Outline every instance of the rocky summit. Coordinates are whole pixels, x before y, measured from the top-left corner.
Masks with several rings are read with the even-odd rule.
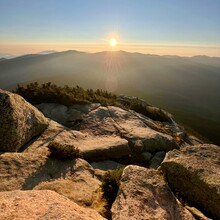
[[[150,220],[163,219],[170,220],[207,219],[220,219],[219,205],[220,201],[220,155],[218,146],[204,143],[197,138],[187,133],[185,129],[177,123],[172,115],[165,111],[150,105],[143,101],[133,97],[121,96],[116,99],[121,103],[135,99],[151,114],[142,114],[121,105],[103,105],[99,103],[88,103],[65,105],[58,103],[39,103],[33,106],[19,95],[0,89],[0,219],[77,219]]]

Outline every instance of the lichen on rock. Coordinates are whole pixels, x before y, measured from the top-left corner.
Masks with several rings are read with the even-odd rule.
[[[42,133],[48,125],[48,121],[40,111],[39,111],[33,106],[27,102],[20,96],[0,89],[0,151],[10,151],[8,152],[18,151],[20,148],[34,137]]]

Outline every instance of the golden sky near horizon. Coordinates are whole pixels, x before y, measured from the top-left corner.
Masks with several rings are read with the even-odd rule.
[[[204,1],[193,1],[189,0],[179,1],[168,0],[164,1],[153,1],[141,0],[137,1],[127,0],[113,0],[109,1],[93,0],[68,0],[58,1],[40,0],[36,1],[24,0],[20,1],[10,0],[0,0],[0,54],[21,54],[36,53],[41,51],[50,50],[62,51],[69,50],[78,50],[88,52],[97,52],[111,50],[122,50],[130,52],[137,52],[150,54],[167,55],[192,56],[197,55],[220,56],[220,30],[219,26],[220,16],[220,0]],[[117,45],[110,47],[109,40],[114,37]]]
[[[220,46],[203,46],[195,45],[197,46],[189,45],[176,45],[162,44],[164,45],[158,44],[147,44],[123,43],[119,42],[115,47],[110,47],[109,42],[106,43],[57,43],[59,44],[53,43],[39,43],[35,44],[29,43],[0,43],[0,53],[3,54],[16,54],[14,55],[37,53],[41,51],[52,50],[59,51],[72,50],[76,50],[88,52],[96,52],[112,50],[122,50],[130,52],[136,52],[148,54],[168,55],[191,56],[199,55],[216,56],[220,56]]]

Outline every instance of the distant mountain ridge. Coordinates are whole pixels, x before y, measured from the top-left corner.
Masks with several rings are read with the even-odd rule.
[[[220,114],[218,110],[220,107],[220,89],[219,85],[220,79],[220,58],[216,57],[197,56],[191,57],[165,56],[141,54],[142,53],[130,53],[123,51],[107,51],[96,53],[89,53],[69,50],[71,51],[58,52],[47,54],[37,54],[21,56],[13,59],[0,61],[0,87],[7,89],[12,88],[18,83],[26,83],[36,81],[41,83],[50,81],[59,85],[79,85],[85,88],[98,88],[108,90],[118,94],[122,93],[127,95],[136,96],[146,100],[156,106],[160,106],[174,114],[181,122],[185,123],[203,135],[207,137],[216,143],[220,143],[219,133],[220,131]]]

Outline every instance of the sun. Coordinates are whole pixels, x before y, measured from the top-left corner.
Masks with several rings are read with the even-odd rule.
[[[111,38],[109,43],[111,47],[115,47],[117,44],[117,40],[115,38]]]

